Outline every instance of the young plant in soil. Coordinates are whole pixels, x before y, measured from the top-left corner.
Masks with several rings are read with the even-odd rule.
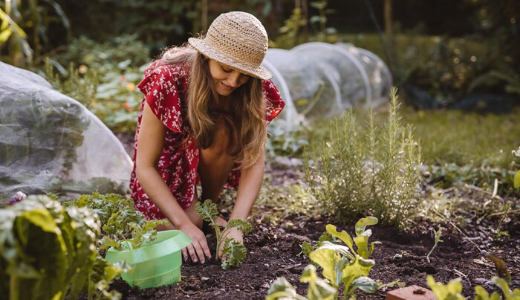
[[[222,257],[223,257],[221,266],[224,270],[230,267],[237,267],[242,264],[246,256],[247,250],[243,244],[233,239],[227,237],[231,228],[236,228],[240,230],[245,234],[248,234],[251,230],[251,225],[247,220],[241,219],[230,219],[226,227],[221,231],[220,227],[214,221],[218,216],[217,205],[210,200],[206,200],[201,206],[200,202],[196,204],[196,211],[202,218],[206,222],[214,228],[217,241],[216,252],[217,254],[223,242]],[[215,255],[216,259],[218,259],[218,255]]]
[[[463,288],[460,278],[452,280],[446,285],[443,284],[434,280],[433,276],[427,275],[427,281],[428,285],[435,295],[438,300],[467,300],[461,293]],[[506,280],[495,276],[490,280],[501,289],[506,300],[520,300],[520,289],[510,290],[509,286]],[[478,285],[474,287],[476,295],[475,300],[499,300],[503,299],[497,292],[493,292],[491,295],[481,286]]]
[[[330,224],[326,226],[327,234],[322,235],[317,248],[313,248],[308,256],[314,264],[319,265],[322,269],[322,274],[328,281],[318,278],[314,269],[307,267],[301,277],[301,281],[310,283],[307,298],[297,295],[293,287],[283,278],[279,278],[269,289],[266,300],[274,300],[283,298],[300,299],[338,299],[337,291],[342,285],[344,289],[343,299],[350,299],[356,289],[360,289],[367,293],[372,293],[384,286],[390,286],[400,283],[397,281],[383,285],[368,277],[371,268],[375,265],[375,261],[369,258],[378,242],[373,242],[369,244],[368,240],[371,235],[371,229],[366,230],[366,226],[377,224],[378,219],[374,217],[366,217],[358,221],[355,226],[356,237],[352,238],[346,231],[337,232],[336,227]],[[311,250],[312,245],[303,245],[303,252]],[[338,244],[342,241],[347,246]]]
[[[124,198],[120,195],[116,194],[108,194],[100,195],[98,192],[91,195],[83,195],[66,204],[67,206],[86,207],[97,213],[101,222],[104,235],[100,242],[100,250],[112,247],[119,251],[140,248],[143,242],[152,242],[157,237],[157,231],[154,229],[159,225],[166,225],[167,221],[157,220],[147,221],[145,216],[141,213],[135,210],[133,200]]]

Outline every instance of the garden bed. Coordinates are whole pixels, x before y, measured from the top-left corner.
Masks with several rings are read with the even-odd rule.
[[[469,214],[464,220],[466,225],[462,228],[447,224],[442,224],[419,220],[406,232],[393,227],[377,225],[366,228],[372,230],[370,241],[379,241],[383,244],[376,245],[372,257],[376,263],[369,274],[371,278],[386,283],[399,280],[408,286],[413,285],[427,287],[426,276],[433,275],[436,281],[445,283],[458,277],[462,277],[463,293],[469,299],[474,297],[474,286],[481,285],[489,291],[498,290],[489,280],[496,275],[496,268],[490,259],[486,258],[484,253],[492,253],[504,260],[512,277],[511,289],[520,287],[520,223],[514,221],[502,225],[501,230],[509,232],[510,238],[497,236],[491,228],[498,228],[498,219],[479,219],[475,216]],[[130,287],[123,281],[119,279],[112,286],[122,294],[122,299],[206,299],[211,300],[226,299],[264,299],[271,284],[277,277],[285,277],[297,290],[300,295],[306,295],[307,284],[298,282],[303,271],[310,261],[301,254],[300,244],[304,241],[317,241],[321,234],[325,232],[325,226],[330,223],[338,226],[338,231],[343,230],[354,235],[354,224],[344,226],[323,218],[293,215],[278,219],[273,223],[269,217],[277,208],[256,205],[252,221],[253,231],[245,237],[245,245],[249,251],[242,267],[223,270],[216,260],[212,259],[203,264],[184,262],[181,269],[182,281],[174,285],[142,290]],[[266,164],[266,173],[271,179],[270,184],[277,186],[285,184],[299,184],[303,175],[300,169],[282,159],[270,160],[279,162]],[[438,244],[430,256],[430,264],[425,257],[434,245],[434,230],[438,230],[440,224],[444,228],[441,238],[443,242]],[[357,299],[386,299],[385,292],[398,287],[394,287],[372,294],[357,293]],[[122,141],[129,154],[132,155],[133,136],[119,133],[118,138]],[[208,235],[209,247],[213,252],[217,244],[214,236]],[[475,195],[475,203],[482,201],[479,196]],[[222,213],[230,213],[224,207]]]
[[[292,284],[297,287],[298,293],[304,295],[306,291],[306,285],[298,282],[304,268],[309,263],[306,257],[298,256],[301,242],[308,239],[316,241],[323,232],[328,221],[324,219],[312,219],[306,221],[296,216],[285,220],[277,226],[262,223],[257,218],[252,233],[245,237],[245,245],[248,249],[248,255],[243,265],[239,268],[222,270],[219,263],[213,259],[202,265],[185,262],[182,267],[182,281],[175,285],[143,290],[131,288],[124,282],[120,280],[114,284],[115,289],[122,293],[123,299],[226,299],[264,299],[271,282],[282,275]],[[495,286],[488,281],[495,273],[495,268],[490,260],[485,258],[476,247],[450,226],[446,224],[442,238],[444,242],[439,244],[430,257],[431,264],[425,258],[435,242],[430,227],[438,228],[438,224],[419,222],[411,230],[404,232],[393,227],[373,226],[371,241],[381,241],[382,245],[376,245],[372,258],[377,262],[370,274],[371,278],[385,282],[390,282],[398,279],[408,285],[417,285],[426,287],[426,276],[431,273],[437,281],[445,283],[454,278],[462,277],[465,296],[473,298],[473,286],[480,285],[491,291]],[[518,276],[520,272],[520,223],[510,228],[511,239],[495,239],[493,234],[487,228],[492,225],[489,221],[484,220],[479,224],[468,226],[465,232],[482,250],[493,252],[505,260],[512,275],[511,289],[520,287]],[[370,295],[358,292],[358,299],[385,299],[385,291]],[[350,233],[354,232],[353,226],[340,226],[339,228]],[[215,237],[209,237],[210,249],[215,249]]]

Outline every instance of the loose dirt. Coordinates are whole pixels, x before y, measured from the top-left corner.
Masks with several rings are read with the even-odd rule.
[[[372,258],[376,263],[370,274],[371,278],[385,283],[399,280],[409,285],[418,285],[426,288],[426,275],[433,275],[436,281],[445,282],[460,277],[464,288],[463,293],[466,297],[474,298],[474,286],[481,285],[489,291],[498,289],[488,280],[497,274],[493,263],[484,254],[493,253],[504,260],[512,277],[511,288],[520,288],[520,222],[509,222],[501,227],[509,232],[511,238],[499,237],[490,230],[497,227],[498,220],[483,219],[479,221],[476,217],[468,217],[461,232],[450,224],[437,224],[419,220],[408,231],[401,231],[393,227],[379,226],[370,226],[372,233],[371,241],[379,241],[383,244],[376,245]],[[310,261],[300,254],[300,244],[304,241],[316,241],[325,230],[325,226],[330,223],[327,219],[319,218],[309,219],[304,216],[291,216],[281,220],[276,224],[266,223],[258,218],[253,220],[253,232],[245,237],[245,245],[249,252],[243,265],[238,268],[223,270],[218,262],[213,259],[203,265],[185,261],[181,269],[182,279],[179,283],[169,286],[142,290],[131,288],[122,280],[116,281],[113,287],[122,293],[123,299],[199,299],[203,300],[234,299],[264,299],[271,283],[278,277],[285,277],[297,290],[300,295],[306,295],[306,284],[300,283],[299,279],[303,270]],[[445,228],[441,237],[442,241],[430,256],[430,263],[425,259],[434,244],[433,229],[437,230],[440,225]],[[385,293],[393,287],[370,295],[358,291],[356,299],[385,299]],[[332,224],[338,225],[338,230],[345,230],[351,235],[355,234],[353,225]],[[282,171],[268,168],[266,172],[273,174],[275,179],[281,176]],[[214,250],[216,242],[214,236],[208,236],[209,247]],[[284,170],[290,174],[286,177],[293,181],[296,175],[289,170]],[[270,208],[264,208],[266,215]]]

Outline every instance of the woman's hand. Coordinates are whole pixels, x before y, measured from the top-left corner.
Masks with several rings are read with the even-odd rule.
[[[211,254],[207,244],[207,241],[204,233],[197,226],[190,222],[178,229],[184,232],[193,242],[185,248],[182,249],[182,254],[185,262],[190,256],[193,262],[198,262],[205,263],[206,256],[209,260],[211,258]]]
[[[228,230],[229,231],[224,232],[225,236],[223,234],[222,238],[221,236],[222,240],[218,254],[220,259],[223,259],[222,251],[225,243],[225,239],[229,238],[233,239],[238,242],[242,244],[243,244],[243,232],[240,230],[234,227],[233,227]]]

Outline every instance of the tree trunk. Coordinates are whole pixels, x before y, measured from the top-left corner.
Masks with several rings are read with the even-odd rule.
[[[208,27],[208,0],[202,0],[202,5],[201,12],[202,10],[201,23],[201,30],[203,31],[207,31]]]
[[[391,57],[392,57],[394,43],[392,29],[392,0],[384,0],[384,12],[385,30],[385,34],[387,42],[387,47]],[[391,61],[390,59],[390,66],[388,67],[392,68]]]

